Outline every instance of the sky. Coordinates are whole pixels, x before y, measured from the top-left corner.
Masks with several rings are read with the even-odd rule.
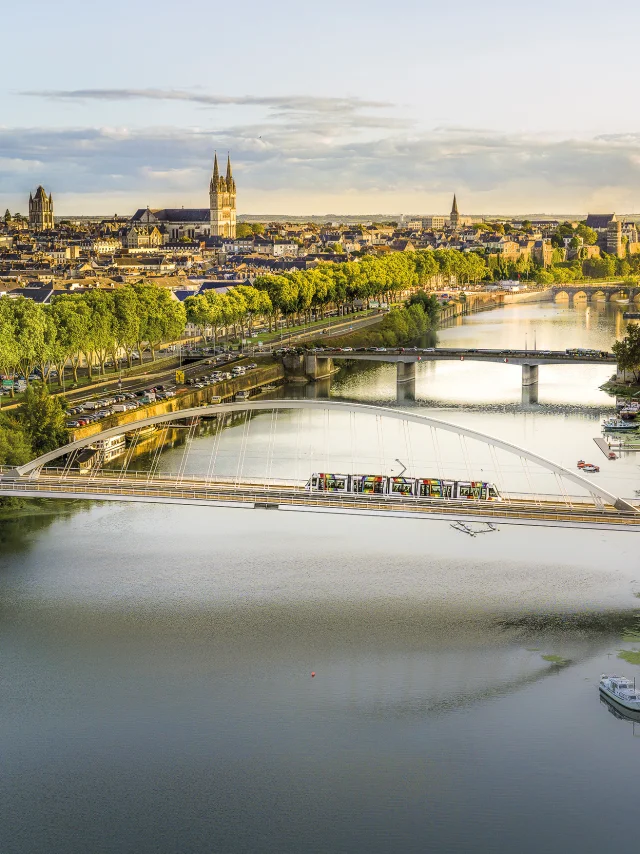
[[[535,4],[469,2],[325,0],[321,3],[192,0],[187,4],[159,0],[143,7],[127,1],[23,0],[2,6],[3,73],[0,77],[0,208],[27,212],[29,192],[41,184],[54,195],[55,214],[131,214],[137,207],[208,207],[208,187],[214,151],[224,159],[230,151],[238,189],[238,214],[351,214],[446,213],[456,191],[461,214],[640,212],[640,118],[635,108],[639,74],[636,63],[640,5],[624,0],[611,7],[588,0],[540,0]]]

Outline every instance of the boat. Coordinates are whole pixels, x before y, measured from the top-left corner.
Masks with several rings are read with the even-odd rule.
[[[601,674],[599,688],[600,692],[623,708],[631,711],[640,712],[640,690],[636,690],[634,678],[633,682],[623,676]]]
[[[269,384],[261,386],[261,391],[263,392],[267,392],[276,390],[277,386],[276,386],[272,384]]]
[[[624,312],[623,313],[623,318],[626,319],[640,319],[640,312],[630,311],[626,311]]]
[[[628,421],[635,419],[638,414],[638,409],[632,408],[625,408],[620,410],[619,415],[623,420]]]
[[[582,459],[577,462],[577,468],[582,469],[583,469],[586,464],[587,466],[587,463],[583,460]]]
[[[584,472],[591,473],[596,473],[600,471],[599,467],[593,464],[587,463],[582,467],[582,471]]]
[[[235,397],[235,401],[238,402],[244,401],[249,399],[250,393],[249,391],[243,390],[241,391],[236,392]]]
[[[601,428],[606,432],[624,432],[637,430],[640,425],[619,419],[615,418],[609,418],[604,421]]]
[[[611,460],[615,460],[617,459],[617,455],[615,452],[611,451],[609,451],[608,455],[608,459]]]
[[[634,723],[640,723],[640,711],[637,712],[622,708],[612,701],[608,697],[601,693],[600,694],[600,703],[606,707],[607,711],[619,720],[628,721]]]

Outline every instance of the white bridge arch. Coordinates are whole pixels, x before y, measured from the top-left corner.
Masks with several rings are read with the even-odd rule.
[[[59,458],[89,446],[98,441],[147,427],[211,415],[248,411],[292,410],[301,409],[321,411],[325,410],[370,415],[409,422],[449,432],[468,439],[472,439],[527,460],[589,492],[597,505],[607,503],[619,510],[637,512],[636,508],[627,501],[613,494],[579,474],[544,457],[519,446],[474,430],[424,415],[386,407],[327,400],[304,400],[271,399],[258,401],[247,401],[201,406],[148,417],[107,429],[97,434],[77,440],[45,454],[14,470],[14,475],[22,478],[37,477],[41,469]]]

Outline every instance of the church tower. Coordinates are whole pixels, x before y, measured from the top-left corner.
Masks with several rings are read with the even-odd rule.
[[[226,238],[236,238],[236,187],[231,168],[230,157],[228,157],[226,177],[220,177],[216,152],[214,159],[213,173],[210,183],[210,213],[211,235]]]
[[[450,227],[453,229],[457,229],[459,225],[459,214],[457,202],[456,195],[454,194],[452,207],[450,215]]]
[[[29,220],[30,228],[36,231],[50,230],[54,229],[53,203],[51,194],[47,195],[43,187],[39,185],[34,196],[30,194],[29,201]]]

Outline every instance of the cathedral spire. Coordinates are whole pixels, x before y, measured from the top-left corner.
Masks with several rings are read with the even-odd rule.
[[[217,185],[219,178],[219,170],[217,158],[217,152],[215,152],[214,157],[214,165],[213,170],[212,183]]]
[[[457,202],[456,195],[454,194],[452,207],[449,222],[451,228],[457,229],[460,223],[460,219]]]

